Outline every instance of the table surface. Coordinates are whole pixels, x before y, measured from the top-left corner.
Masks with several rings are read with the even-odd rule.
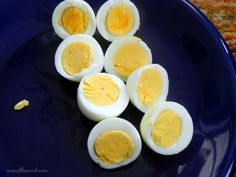
[[[236,0],[189,0],[204,13],[217,28],[225,39],[232,52],[236,62]]]

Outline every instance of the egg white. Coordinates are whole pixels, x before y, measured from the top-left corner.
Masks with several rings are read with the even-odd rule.
[[[112,169],[127,165],[137,159],[141,151],[142,145],[140,136],[136,128],[129,122],[128,121],[121,118],[113,117],[115,118],[110,118],[102,121],[97,124],[92,130],[89,135],[88,139],[87,144],[88,151],[91,158],[94,162],[98,164],[103,168],[108,169]],[[126,132],[133,141],[135,150],[130,158],[124,161],[118,163],[110,164],[105,164],[101,162],[97,156],[95,151],[94,149],[94,145],[97,137],[103,133],[112,130],[118,130]]]
[[[97,23],[97,27],[99,32],[103,37],[104,38],[109,41],[113,41],[121,36],[112,35],[106,28],[106,18],[109,11],[112,7],[118,4],[124,4],[128,7],[129,7],[132,12],[133,12],[134,18],[134,24],[132,29],[125,35],[129,36],[133,36],[139,28],[140,24],[140,18],[138,10],[134,4],[129,0],[108,0],[101,6],[98,12],[96,17]]]
[[[108,48],[105,54],[105,58],[104,67],[107,73],[113,74],[117,76],[122,80],[125,82],[127,79],[127,78],[123,76],[116,72],[113,66],[114,56],[119,48],[125,44],[134,43],[136,43],[140,45],[146,51],[148,58],[148,64],[151,64],[152,62],[152,54],[150,49],[145,42],[143,42],[140,38],[134,37],[120,37],[120,38],[112,42]]]
[[[181,105],[177,103],[173,102],[164,102],[163,104],[157,105],[153,107],[147,111],[142,119],[140,126],[141,134],[143,139],[147,146],[155,152],[164,155],[170,155],[177,154],[182,151],[188,146],[191,141],[193,134],[193,124],[192,119],[187,110]],[[151,135],[153,126],[158,116],[164,109],[170,109],[177,113],[180,116],[182,124],[182,129],[181,134],[177,141],[172,145],[170,147],[166,148],[161,147],[154,143],[154,142]]]
[[[70,36],[71,36],[62,26],[58,24],[58,22],[62,15],[65,9],[69,8],[70,7],[77,7],[84,11],[87,15],[89,19],[88,26],[85,32],[83,33],[85,34],[93,36],[95,32],[96,28],[96,18],[92,8],[91,7],[86,1],[82,0],[64,0],[66,1],[62,1],[55,9],[52,16],[52,23],[54,30],[60,38],[64,39]]]
[[[166,101],[167,96],[169,91],[169,81],[167,72],[163,67],[158,64],[150,64],[141,67],[134,71],[128,78],[126,82],[127,91],[131,101],[133,105],[141,111],[145,113],[149,108],[156,104]],[[143,71],[147,69],[151,69],[152,68],[157,70],[160,72],[162,79],[162,85],[163,83],[161,94],[152,104],[145,105],[140,100],[138,96],[137,90],[140,77]]]
[[[114,75],[105,73],[99,73],[95,74],[84,76],[78,88],[77,95],[78,104],[81,111],[88,119],[95,121],[100,121],[107,118],[119,116],[126,108],[128,104],[129,100],[129,98],[126,90],[125,85],[119,78]],[[91,102],[85,97],[83,89],[84,82],[87,77],[94,75],[101,75],[109,77],[115,82],[119,89],[119,95],[117,99],[113,104],[106,106],[102,106],[96,105]]]
[[[55,58],[55,65],[57,70],[60,75],[69,80],[77,82],[80,82],[83,76],[88,75],[86,74],[98,73],[102,71],[104,62],[104,55],[101,47],[97,41],[92,37],[88,35],[83,34],[79,34],[77,35],[73,35],[65,39],[59,46],[56,51]],[[69,75],[64,69],[62,65],[62,56],[63,52],[66,47],[75,42],[81,42],[85,43],[91,47],[93,55],[92,63],[89,67],[74,75]]]

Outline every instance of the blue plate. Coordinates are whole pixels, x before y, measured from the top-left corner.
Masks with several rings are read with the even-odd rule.
[[[54,65],[54,53],[61,40],[54,32],[51,25],[51,15],[59,0],[36,0],[32,1],[24,0],[1,0],[0,23],[0,60],[1,65],[0,76],[0,175],[4,177],[29,176],[58,177],[118,177],[122,176],[135,177],[216,177],[224,177],[233,161],[235,155],[236,143],[236,81],[232,57],[219,34],[200,12],[192,7],[189,3],[183,0],[152,0],[148,1],[134,0],[139,10],[141,17],[141,28],[136,35],[143,39],[152,50],[154,61],[165,67],[169,73],[170,85],[168,100],[179,102],[187,108],[193,119],[194,125],[194,135],[189,147],[180,154],[172,156],[163,156],[153,153],[144,143],[142,152],[135,162],[125,167],[110,171],[102,169],[91,160],[88,154],[86,146],[88,134],[95,123],[88,120],[81,114],[78,108],[76,98],[76,90],[79,84],[70,82],[62,78],[56,71]],[[143,114],[136,109],[130,104],[127,109],[121,116],[130,121],[138,128]],[[30,106],[18,113],[13,110],[14,104],[24,98],[30,100]],[[89,2],[96,12],[104,1],[94,1]],[[97,34],[95,35],[105,51],[109,44]]]

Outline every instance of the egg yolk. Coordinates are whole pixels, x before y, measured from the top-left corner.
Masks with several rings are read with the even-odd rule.
[[[92,62],[93,55],[92,50],[89,45],[86,44],[81,42],[77,42],[71,44],[64,49],[62,56],[62,64],[65,71],[70,75],[74,75],[81,72],[82,71],[90,66]]]
[[[84,33],[87,29],[89,21],[89,19],[87,15],[82,9],[75,7],[70,7],[66,9],[65,9],[61,16],[61,17],[58,22],[69,34],[77,34]]]
[[[134,23],[134,19],[133,14],[129,7],[128,7],[124,4],[119,4],[110,8],[106,18],[106,27],[109,33],[110,33],[113,35],[119,36],[124,35],[130,32],[133,27]]]
[[[16,111],[20,110],[29,105],[29,101],[24,99],[25,100],[23,100],[19,102],[14,106],[14,110],[18,110]]]
[[[157,70],[153,68],[149,69],[147,69],[143,71],[140,77],[138,84],[137,91],[139,100],[145,105],[147,105],[151,104],[161,95],[162,89],[162,84],[163,86],[162,80],[161,73]]]
[[[178,139],[180,137],[182,128],[182,124],[180,116],[175,112],[169,109],[166,109],[161,112],[155,122],[152,130],[152,134],[151,135],[154,142],[154,143],[163,148],[167,148],[174,144]]]
[[[84,80],[83,91],[86,98],[92,103],[99,106],[108,106],[112,104],[118,99],[120,90],[116,83],[109,77],[100,75],[96,75],[98,76],[90,76]]]
[[[103,133],[98,137],[96,139],[94,148],[97,155],[101,162],[105,164],[109,164],[118,163],[122,161],[126,160],[133,154],[134,150],[134,144],[132,140],[127,133],[124,132],[119,130],[111,130],[104,133]]]
[[[144,48],[138,44],[136,43],[128,43],[130,44],[125,44],[118,48],[114,56],[113,65],[115,71],[122,76],[127,77],[135,70],[140,67],[144,65],[148,64],[148,56]]]

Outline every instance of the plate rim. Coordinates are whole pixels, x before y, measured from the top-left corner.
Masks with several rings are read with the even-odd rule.
[[[225,52],[228,57],[224,57],[223,60],[225,60],[230,68],[232,76],[234,77],[235,82],[231,84],[233,84],[236,89],[236,63],[232,54],[232,53],[223,37],[211,21],[196,7],[188,0],[182,0],[178,2],[180,2],[182,6],[184,6],[187,10],[191,11],[194,16],[199,20],[207,31],[211,32],[214,38],[219,40],[220,41],[221,41],[220,45],[221,45]],[[233,170],[232,166],[235,166],[236,148],[236,134],[229,139],[232,139],[233,141],[231,146],[227,149],[226,154],[231,155],[227,158],[228,160],[222,163],[224,163],[224,165],[222,168],[221,172],[218,173],[218,176],[223,177],[228,177],[232,171]],[[232,127],[236,127],[236,123],[235,116],[234,115],[233,119],[233,123]],[[236,92],[234,92],[234,96],[233,100],[235,100],[236,102]]]

